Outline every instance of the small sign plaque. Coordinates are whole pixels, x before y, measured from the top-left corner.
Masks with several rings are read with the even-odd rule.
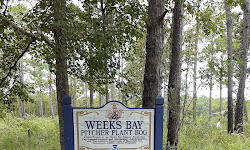
[[[74,137],[74,149],[77,150],[154,150],[154,109],[126,108],[122,103],[115,101],[111,101],[105,105],[101,108],[97,109],[91,109],[74,108],[73,111]]]

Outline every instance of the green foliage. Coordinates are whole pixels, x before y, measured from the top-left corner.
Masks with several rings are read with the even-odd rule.
[[[201,115],[197,117],[197,119],[196,123],[191,122],[190,124],[184,125],[179,134],[180,135],[179,144],[179,149],[187,150],[196,149],[208,149],[206,150],[215,149],[231,149],[235,150],[250,149],[250,133],[249,135],[250,124],[246,123],[244,126],[245,134],[243,135],[235,134],[231,134],[231,135],[227,133],[227,118],[222,117],[221,120],[221,127],[217,128],[216,127],[217,121],[220,117],[215,117],[210,120],[208,119],[209,117],[205,115]]]
[[[39,150],[55,150],[60,149],[59,138],[59,126],[58,121],[54,121],[48,118],[40,119],[42,118],[32,118],[34,117],[21,119],[22,118],[14,118],[9,114],[5,114],[7,115],[3,118],[5,119],[0,119],[0,149],[13,150],[13,149],[22,150],[26,149]],[[31,138],[28,137],[28,132],[29,128],[31,131]]]

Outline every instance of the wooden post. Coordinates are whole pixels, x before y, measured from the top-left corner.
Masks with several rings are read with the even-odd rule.
[[[65,150],[73,150],[74,148],[74,137],[73,120],[73,110],[71,106],[71,97],[69,96],[64,96],[63,99],[63,108],[64,124],[64,134],[65,146]]]
[[[155,141],[154,146],[154,150],[162,150],[163,148],[163,120],[164,108],[163,103],[164,105],[164,98],[162,97],[158,97],[156,98],[155,107],[155,127],[154,125],[155,130],[153,131],[155,131],[154,135]]]

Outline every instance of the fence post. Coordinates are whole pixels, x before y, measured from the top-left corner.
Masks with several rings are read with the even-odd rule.
[[[73,110],[71,106],[71,97],[69,96],[64,96],[63,99],[63,108],[64,124],[64,134],[65,146],[65,150],[73,150],[74,148],[74,137],[73,120]]]
[[[154,129],[155,127],[154,134],[154,140],[155,138],[154,145],[154,150],[162,150],[163,146],[163,121],[164,105],[163,107],[164,102],[164,98],[162,97],[158,97],[156,98],[155,107],[155,124]]]

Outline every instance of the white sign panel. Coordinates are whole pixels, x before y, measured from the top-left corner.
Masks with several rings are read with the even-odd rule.
[[[125,107],[122,103],[118,102],[110,102],[103,107],[99,109],[73,109],[74,135],[74,146],[75,150],[153,150],[154,144],[154,109],[130,109]]]

